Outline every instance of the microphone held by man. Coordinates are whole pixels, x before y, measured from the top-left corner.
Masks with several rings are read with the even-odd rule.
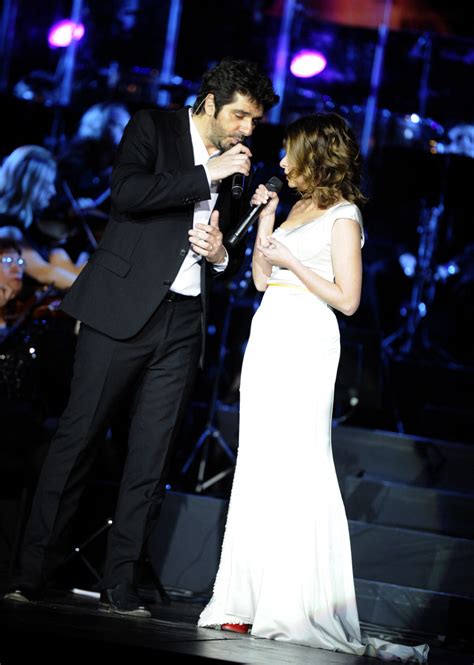
[[[233,199],[237,200],[241,199],[245,186],[245,174],[242,172],[235,172],[232,177],[231,188],[231,192]],[[244,139],[241,142],[244,146],[248,147]]]
[[[211,159],[206,163],[206,167],[212,182],[217,182],[235,174],[240,173],[246,176],[250,174],[252,153],[248,147],[239,142],[234,145],[230,148],[225,150],[219,155]]]
[[[235,173],[232,177],[231,191],[233,199],[240,199],[243,193],[245,184],[245,178],[244,174],[240,173]]]

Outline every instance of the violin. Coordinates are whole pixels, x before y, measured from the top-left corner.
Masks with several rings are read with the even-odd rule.
[[[30,297],[23,301],[17,299],[15,310],[10,316],[12,323],[10,330],[11,334],[22,328],[27,328],[31,323],[46,322],[56,318],[62,318],[66,319],[71,318],[60,310],[63,294],[52,285],[47,286],[36,289]]]

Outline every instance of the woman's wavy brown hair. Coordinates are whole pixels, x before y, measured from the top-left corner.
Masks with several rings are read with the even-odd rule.
[[[294,165],[290,172],[291,179],[300,178],[302,184],[297,187],[303,198],[316,198],[319,207],[326,208],[342,199],[361,205],[367,200],[359,189],[360,181],[360,150],[352,131],[344,119],[336,113],[316,113],[298,119],[289,125],[286,134],[286,150]]]

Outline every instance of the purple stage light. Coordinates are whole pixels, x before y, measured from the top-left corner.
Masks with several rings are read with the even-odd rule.
[[[292,59],[290,69],[293,75],[299,78],[308,78],[316,75],[322,72],[325,68],[327,64],[327,60],[323,54],[317,51],[309,50],[300,50]]]
[[[78,41],[83,37],[85,30],[83,23],[75,23],[69,19],[65,19],[54,24],[50,29],[48,35],[48,41],[50,46],[54,48],[59,47],[66,47],[74,40]]]

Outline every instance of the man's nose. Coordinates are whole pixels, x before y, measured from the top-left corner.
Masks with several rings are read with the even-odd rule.
[[[245,135],[245,136],[249,136],[252,134],[254,126],[251,118],[246,118],[241,122],[240,129],[241,133]]]

